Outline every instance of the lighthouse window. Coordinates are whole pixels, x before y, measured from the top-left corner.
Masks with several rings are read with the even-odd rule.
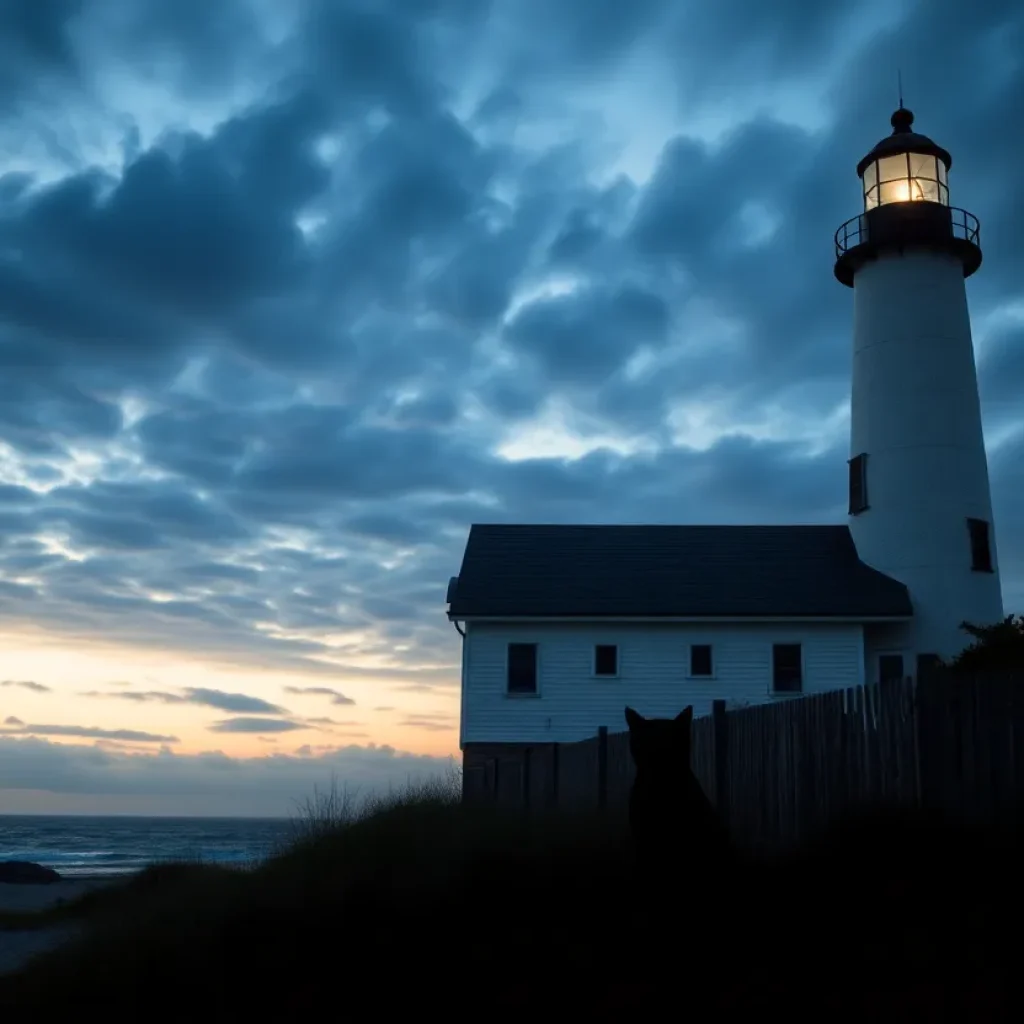
[[[898,153],[872,162],[864,169],[863,178],[865,208],[869,210],[881,205],[914,201],[928,201],[948,205],[948,194],[945,165],[933,155],[917,153]]]
[[[971,547],[972,571],[993,572],[990,539],[990,526],[987,521],[968,517],[967,521]]]
[[[906,202],[913,198],[909,185],[909,172],[907,154],[903,153],[895,156],[883,157],[878,162],[879,190],[879,204],[884,205],[895,202]]]
[[[856,515],[868,509],[867,492],[866,465],[867,455],[862,453],[849,460],[849,515]]]
[[[910,167],[910,185],[912,199],[936,202],[941,202],[939,182],[937,175],[937,160],[934,156],[912,153],[909,155]]]

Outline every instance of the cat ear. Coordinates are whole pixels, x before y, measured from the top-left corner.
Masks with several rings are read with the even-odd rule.
[[[675,719],[676,723],[683,726],[688,726],[692,723],[693,711],[693,706],[687,706],[684,710],[677,715]]]
[[[632,730],[639,728],[646,720],[642,716],[632,708],[627,706],[625,709],[625,717],[628,727]]]

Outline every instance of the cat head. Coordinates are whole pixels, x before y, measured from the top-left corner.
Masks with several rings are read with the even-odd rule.
[[[693,706],[688,706],[673,719],[647,719],[629,706],[625,708],[625,717],[629,730],[631,755],[637,770],[670,771],[688,770],[690,766],[691,736]]]

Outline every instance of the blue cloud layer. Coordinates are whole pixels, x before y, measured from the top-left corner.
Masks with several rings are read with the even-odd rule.
[[[980,216],[986,265],[970,284],[1007,605],[1024,609],[1024,416],[1024,302],[1018,272],[1024,223],[1017,182],[1023,143],[1012,127],[1024,86],[1024,12],[1007,0],[969,6],[947,0],[815,9],[738,0],[702,5],[596,0],[340,0],[278,8],[252,2],[47,2],[6,7],[0,18],[1,145],[12,158],[0,180],[0,612],[6,620],[337,677],[391,678],[431,687],[457,684],[457,639],[443,617],[443,594],[472,520],[796,522],[843,521],[851,296],[831,279],[831,231],[858,209],[855,161],[886,132],[899,66],[921,129],[953,151],[952,200]],[[506,457],[538,417],[603,444],[575,459]],[[355,668],[367,656],[394,667]]]

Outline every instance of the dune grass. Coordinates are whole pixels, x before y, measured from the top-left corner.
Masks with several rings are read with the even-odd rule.
[[[252,861],[235,866],[206,862],[198,851],[189,857],[155,863],[142,870],[41,910],[0,911],[0,931],[36,930],[70,922],[90,922],[99,917],[109,917],[154,901],[176,900],[181,892],[205,894],[208,888],[239,887],[239,874],[259,870],[265,861]],[[392,808],[408,808],[426,804],[439,807],[455,807],[460,803],[462,782],[461,767],[452,757],[445,772],[425,779],[408,781],[404,788],[383,793],[373,792],[360,799],[358,789],[342,783],[334,775],[326,791],[315,788],[312,795],[299,801],[284,838],[271,852],[271,856],[293,862],[296,855],[361,819],[370,818]]]
[[[970,1020],[986,1020],[984,1006],[1010,998],[1018,950],[1016,941],[1021,847],[1014,836],[951,826],[924,814],[873,814],[787,854],[695,871],[683,861],[673,879],[652,880],[636,869],[621,820],[588,815],[509,814],[461,805],[451,778],[364,802],[337,784],[301,805],[291,842],[264,863],[241,870],[201,864],[159,865],[50,913],[89,922],[83,936],[0,981],[0,1009],[45,1019],[93,1008],[115,1019],[155,1005],[166,1015],[224,1019],[296,1019],[307,1013],[468,1012],[464,1005],[490,1007],[488,1014],[566,1009],[598,1015],[662,1013],[666,1000],[681,1013],[801,1005],[820,1011],[876,1008],[889,991],[911,1000],[907,1012],[926,1012],[948,1000],[967,1000]]]

